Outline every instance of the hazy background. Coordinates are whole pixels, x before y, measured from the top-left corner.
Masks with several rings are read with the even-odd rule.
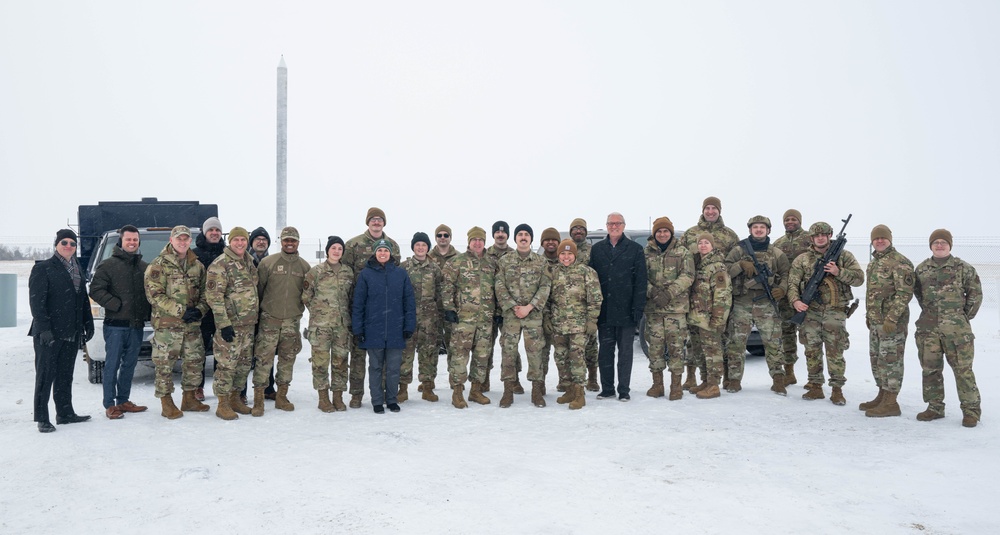
[[[1000,31],[1000,1],[853,1],[462,2],[0,2],[0,241],[37,236],[44,241],[76,218],[76,205],[104,200],[195,200],[219,204],[223,225],[275,228],[276,67],[282,54],[288,66],[288,218],[310,246],[332,233],[349,238],[363,231],[365,210],[374,204],[387,211],[387,231],[408,253],[412,232],[450,223],[464,251],[466,229],[498,220],[566,230],[572,217],[583,217],[599,229],[610,211],[623,211],[630,228],[647,228],[651,218],[667,214],[680,230],[695,224],[704,196],[721,196],[725,222],[744,236],[746,218],[762,212],[777,223],[785,208],[799,208],[807,225],[821,218],[832,223],[852,212],[852,247],[864,249],[872,225],[887,223],[898,236],[927,236],[933,228],[948,227],[957,236],[997,235],[988,224],[1000,174]]]

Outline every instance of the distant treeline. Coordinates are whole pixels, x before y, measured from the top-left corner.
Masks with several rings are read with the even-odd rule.
[[[52,248],[27,247],[23,248],[19,247],[11,247],[0,243],[0,261],[19,260],[36,260],[49,258],[53,253]]]

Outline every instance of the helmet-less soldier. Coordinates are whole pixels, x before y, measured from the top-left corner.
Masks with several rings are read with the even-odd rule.
[[[554,227],[548,227],[541,232],[540,243],[542,250],[541,256],[545,261],[547,272],[551,279],[559,262],[557,249],[560,242],[560,234]],[[551,314],[547,303],[543,311],[542,328],[545,341],[543,351],[544,358],[541,375],[546,376],[549,368],[549,357],[552,353],[552,342],[553,328]],[[560,363],[556,361],[558,381],[557,392],[565,392],[568,384],[564,379],[565,375]]]
[[[212,262],[222,254],[226,245],[219,217],[210,217],[203,222],[202,231],[195,240],[196,247],[192,250],[207,271]],[[201,320],[200,325],[206,354],[214,353],[213,342],[216,329],[213,311],[209,309]],[[203,364],[201,375],[201,382],[195,392],[195,397],[200,401],[204,401],[205,365]],[[213,359],[213,370],[216,362]]]
[[[781,343],[786,385],[798,384],[794,372],[794,366],[798,359],[797,350],[797,342],[798,326],[788,320],[796,313],[787,298],[777,299],[781,318]],[[803,226],[801,213],[796,209],[789,209],[783,215],[783,225],[786,233],[774,241],[774,246],[782,250],[790,264],[801,254],[809,249],[811,245],[809,234]]]
[[[348,354],[352,337],[351,302],[353,298],[355,279],[352,269],[341,261],[345,250],[343,239],[338,236],[329,236],[326,245],[326,260],[310,269],[303,284],[302,297],[303,304],[310,310],[308,337],[311,347],[311,360],[314,389],[318,391],[318,409],[323,412],[346,411],[346,406],[343,401],[343,392],[347,389],[348,377]]]
[[[452,235],[452,231],[450,227],[444,224],[440,224],[435,230],[434,238],[435,244],[428,256],[433,260],[442,271],[449,260],[458,254],[457,250],[451,245]],[[450,345],[450,340],[452,324],[448,322],[442,322],[442,330],[439,342],[439,355],[443,354],[447,354],[447,350]],[[432,389],[436,387],[433,378],[430,380]],[[423,382],[418,387],[418,391],[423,392]]]
[[[416,232],[411,241],[411,249],[415,254],[402,264],[410,278],[416,305],[416,332],[406,341],[401,368],[399,392],[397,396],[398,401],[402,402],[408,399],[407,386],[413,380],[413,367],[415,355],[418,361],[418,377],[422,399],[433,402],[438,401],[438,397],[433,391],[438,369],[440,335],[443,311],[442,301],[443,271],[429,256],[430,240],[426,233]]]
[[[495,266],[499,265],[500,259],[514,250],[508,243],[510,229],[508,223],[502,220],[497,220],[492,227],[492,234],[495,242],[486,250],[486,254],[492,258]],[[488,361],[488,368],[486,378],[483,384],[483,392],[489,392],[491,387],[490,382],[490,373],[494,366],[494,352],[497,339],[502,326],[503,318],[501,311],[497,308],[491,335],[492,341]],[[524,390],[519,381],[519,374],[523,370],[519,357],[516,361],[516,370],[514,390],[518,394],[523,394]]]
[[[577,247],[576,262],[582,265],[589,266],[590,256],[592,247],[587,238],[588,232],[586,220],[577,217],[571,222],[569,233],[572,240]],[[586,389],[595,392],[600,390],[597,373],[598,359],[598,346],[597,333],[588,335],[585,357],[588,375]]]
[[[710,233],[704,232],[697,237],[696,245],[699,253],[695,255],[696,271],[690,294],[690,303],[687,321],[692,333],[698,340],[692,340],[692,346],[696,343],[703,350],[694,357],[705,379],[690,390],[698,399],[708,399],[720,397],[719,382],[725,373],[723,359],[724,351],[723,336],[730,311],[732,307],[732,284],[724,264],[722,253],[714,248],[714,238]]]

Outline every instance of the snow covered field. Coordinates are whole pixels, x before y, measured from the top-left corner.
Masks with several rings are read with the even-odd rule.
[[[1000,520],[989,507],[996,503],[1000,461],[997,457],[1000,371],[997,309],[984,307],[973,323],[977,336],[977,379],[983,395],[983,420],[976,429],[963,429],[952,374],[946,370],[947,417],[925,424],[913,418],[921,410],[920,371],[911,337],[899,418],[869,419],[856,406],[876,393],[869,369],[863,308],[848,321],[853,345],[847,354],[847,407],[800,399],[801,386],[790,387],[788,398],[772,395],[763,358],[750,358],[742,392],[702,401],[689,394],[676,403],[644,396],[651,380],[637,344],[632,402],[597,401],[590,392],[585,409],[573,412],[555,404],[553,366],[544,410],[531,406],[527,395],[517,396],[513,408],[500,410],[495,387],[491,405],[454,410],[441,387],[442,402],[407,401],[399,414],[374,415],[367,402],[363,409],[331,414],[319,413],[311,386],[307,343],[297,362],[290,397],[297,409],[289,414],[269,407],[263,417],[225,422],[212,413],[189,413],[175,422],[160,418],[150,363],[139,363],[131,399],[151,409],[115,422],[104,418],[99,385],[88,384],[85,362],[77,365],[73,400],[78,413],[93,415],[92,422],[58,427],[57,433],[41,435],[32,421],[33,353],[28,336],[27,268],[24,263],[0,263],[0,273],[18,273],[18,327],[0,329],[0,459],[0,533],[162,533],[183,531],[249,533],[280,531],[295,533],[767,533],[998,533]],[[447,385],[445,361],[441,360],[437,385]],[[806,363],[800,359],[795,371],[803,383]],[[499,367],[491,378],[499,385]]]

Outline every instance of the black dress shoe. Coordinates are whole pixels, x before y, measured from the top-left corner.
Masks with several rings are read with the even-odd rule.
[[[373,406],[373,409],[376,414],[382,414],[386,411],[385,410],[384,406],[380,405],[377,405]]]
[[[389,403],[387,406],[390,411],[394,413],[398,413],[401,410],[399,405],[395,403]]]
[[[39,432],[44,433],[50,433],[56,431],[56,428],[51,423],[46,421],[47,422],[38,422],[38,428]]]
[[[57,416],[56,423],[61,425],[64,424],[78,423],[87,421],[91,419],[91,416],[87,415],[82,415],[72,414],[68,416]]]

